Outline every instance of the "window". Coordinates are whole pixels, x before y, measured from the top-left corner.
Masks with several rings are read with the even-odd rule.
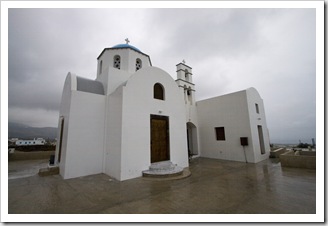
[[[154,99],[164,100],[164,90],[163,86],[159,83],[156,83],[153,88],[154,89],[153,91],[154,95]]]
[[[142,61],[139,59],[137,59],[136,62],[136,71],[137,71],[142,68]]]
[[[120,65],[121,61],[120,60],[120,56],[116,55],[114,58],[114,62],[113,67],[119,69],[120,69]]]
[[[215,127],[216,135],[216,139],[219,140],[225,140],[225,132],[224,127]]]
[[[255,103],[256,113],[260,114],[259,113],[259,108],[257,103]]]

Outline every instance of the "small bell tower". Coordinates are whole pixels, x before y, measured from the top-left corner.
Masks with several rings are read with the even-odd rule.
[[[178,85],[184,96],[185,104],[190,105],[195,105],[195,84],[193,84],[192,79],[192,69],[190,66],[186,65],[184,59],[182,62],[176,65],[177,69],[177,78],[176,82]]]
[[[200,155],[199,151],[198,132],[198,123],[197,110],[195,98],[195,84],[193,83],[192,76],[193,76],[191,67],[187,65],[184,59],[182,62],[176,65],[177,69],[177,77],[176,82],[180,90],[181,95],[184,99],[185,104],[186,122],[186,131],[187,135],[188,153],[189,157]]]

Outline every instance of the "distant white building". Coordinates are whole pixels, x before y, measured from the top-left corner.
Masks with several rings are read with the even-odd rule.
[[[177,73],[176,81],[166,72],[159,68],[152,66],[150,57],[135,47],[128,44],[120,44],[109,48],[105,48],[98,57],[98,66],[96,80],[91,80],[69,73],[64,84],[60,110],[55,161],[60,166],[60,173],[64,179],[100,173],[105,173],[119,180],[125,180],[142,176],[142,172],[154,164],[163,161],[169,161],[180,167],[185,168],[189,166],[188,155],[200,156],[212,158],[254,163],[268,158],[270,150],[268,131],[266,123],[263,101],[255,88],[196,102],[195,97],[195,85],[192,79],[192,68],[183,62],[176,65]]]
[[[7,141],[14,143],[20,139],[18,138],[11,138]]]
[[[45,139],[41,138],[35,138],[32,140],[18,140],[14,143],[18,146],[36,145],[44,145],[45,143]]]

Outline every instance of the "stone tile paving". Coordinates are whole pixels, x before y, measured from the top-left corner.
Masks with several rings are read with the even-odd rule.
[[[146,213],[151,214],[155,213],[162,214],[168,213],[173,214],[254,214],[258,213],[273,214],[305,214],[316,213],[316,170],[289,168],[281,168],[280,163],[271,159],[255,164],[200,158],[192,160],[190,166],[191,176],[180,180],[170,180],[160,181],[142,177],[121,182],[111,178],[104,174],[100,174],[72,179],[64,180],[58,175],[45,177],[33,176],[8,180],[9,213],[33,214],[44,213],[82,214],[109,213],[140,214]]]

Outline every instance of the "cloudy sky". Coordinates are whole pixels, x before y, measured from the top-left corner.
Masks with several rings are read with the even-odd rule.
[[[195,9],[103,9],[9,9],[8,20],[9,67],[8,72],[8,122],[15,122],[37,127],[56,127],[62,90],[67,73],[72,72],[80,76],[96,79],[96,59],[102,50],[124,42],[124,38],[129,38],[131,44],[150,56],[153,65],[163,69],[176,78],[176,64],[184,59],[193,69],[193,79],[196,86],[196,99],[200,100],[253,87],[258,90],[264,101],[271,142],[275,143],[284,142],[298,143],[299,140],[310,143],[312,138],[316,138],[316,12],[314,8],[219,9],[221,8]]]

